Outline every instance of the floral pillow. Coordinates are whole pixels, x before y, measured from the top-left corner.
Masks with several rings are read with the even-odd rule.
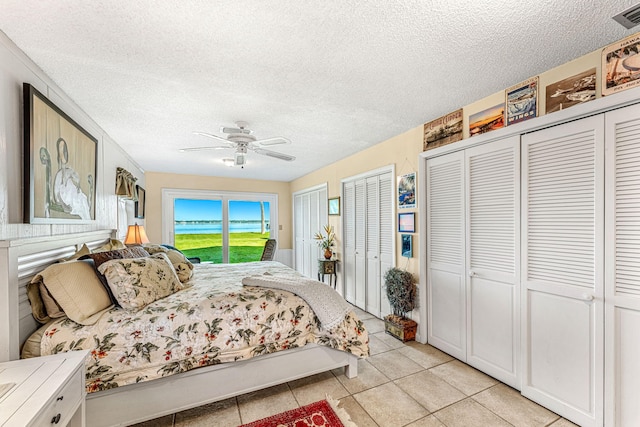
[[[142,247],[150,254],[152,254],[161,252],[166,254],[176,271],[179,280],[183,283],[187,282],[193,275],[194,265],[186,258],[182,252],[174,248],[163,245],[151,244],[146,244]]]
[[[105,262],[98,267],[99,272],[105,276],[109,286],[118,302],[124,309],[136,311],[157,300],[172,294],[184,288],[166,254],[162,253],[156,253],[146,258],[116,259]]]

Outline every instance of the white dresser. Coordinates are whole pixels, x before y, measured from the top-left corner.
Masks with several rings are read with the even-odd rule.
[[[49,356],[0,363],[0,426],[46,426],[47,425],[85,427],[85,367],[84,363],[88,351],[78,351]],[[2,387],[10,389],[3,394]]]

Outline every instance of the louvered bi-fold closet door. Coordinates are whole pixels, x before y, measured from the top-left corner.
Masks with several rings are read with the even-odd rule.
[[[356,263],[355,258],[356,246],[355,237],[356,227],[355,204],[355,184],[353,181],[343,182],[343,190],[342,194],[343,206],[343,246],[344,244],[342,268],[343,269],[344,297],[350,303],[355,304],[355,294],[356,284],[355,267]]]
[[[520,184],[520,137],[516,136],[507,139],[471,148],[466,150],[466,217],[467,305],[467,363],[516,388],[520,388],[519,378],[520,314],[519,270],[520,240],[519,232]]]
[[[355,215],[356,219],[355,230],[355,305],[364,310],[366,309],[366,283],[367,279],[366,274],[366,196],[366,186],[364,178],[355,182]]]
[[[378,317],[380,316],[380,297],[381,291],[379,247],[380,248],[379,234],[380,234],[379,226],[380,208],[378,176],[372,176],[365,179],[366,191],[366,218],[365,222],[366,226],[366,267],[367,271],[366,282],[366,311]]]
[[[379,175],[379,249],[380,271],[381,276],[380,283],[384,283],[383,277],[387,270],[394,266],[395,243],[394,192],[394,185],[393,174],[390,172]],[[383,317],[391,313],[391,308],[385,290],[380,287],[380,317]]]
[[[605,266],[606,270],[605,309],[605,360],[605,426],[640,426],[640,420],[640,205],[640,106],[636,105],[605,114],[607,164],[606,162],[606,245]]]
[[[572,122],[524,135],[522,141],[522,277],[523,301],[522,305],[523,365],[522,394],[583,427],[602,425],[604,321],[603,311],[604,185],[604,116],[600,115]]]
[[[466,361],[466,296],[465,252],[464,165],[465,159],[463,151],[426,160],[427,228],[427,293],[428,315],[427,326],[429,343],[461,360]]]

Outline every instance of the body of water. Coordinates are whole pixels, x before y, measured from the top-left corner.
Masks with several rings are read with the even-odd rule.
[[[174,224],[175,234],[218,234],[222,233],[222,222],[217,222],[215,223],[178,223]],[[261,232],[261,221],[244,221],[238,222],[230,221],[229,226],[229,233],[252,232]],[[269,223],[267,220],[266,225],[266,230],[269,231]]]

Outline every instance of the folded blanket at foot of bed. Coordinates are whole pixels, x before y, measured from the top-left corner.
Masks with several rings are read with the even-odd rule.
[[[324,329],[330,330],[338,326],[353,309],[335,290],[321,282],[311,279],[303,277],[288,277],[267,274],[261,275],[253,275],[242,279],[243,286],[254,286],[278,289],[287,291],[299,296],[306,301],[315,313]]]

